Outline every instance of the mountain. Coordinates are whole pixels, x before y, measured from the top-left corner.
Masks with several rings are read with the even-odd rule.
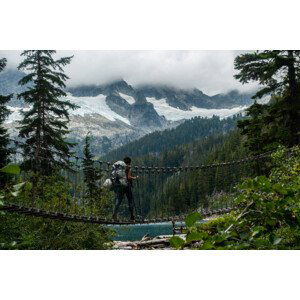
[[[89,131],[94,139],[96,154],[101,155],[152,132],[176,127],[185,120],[198,116],[209,117],[216,115],[222,118],[230,116],[239,112],[252,103],[251,94],[243,94],[237,91],[232,91],[228,93],[209,96],[197,89],[186,90],[162,85],[152,85],[133,87],[123,80],[119,80],[108,84],[100,85],[86,85],[66,88],[67,99],[81,107],[71,112],[70,128],[71,132],[69,138],[74,141],[79,143],[78,149],[80,153],[81,142]],[[19,93],[27,87],[18,87],[18,82],[25,74],[15,70],[8,70],[0,74],[0,94]],[[29,108],[22,101],[14,97],[8,106],[12,112],[6,124],[12,135],[17,135],[16,123],[21,117],[20,112]]]
[[[19,80],[24,76],[24,73],[19,71],[9,69],[0,73],[0,95],[4,95],[13,94],[14,96],[10,103],[10,105],[19,107],[23,107],[24,103],[21,102],[16,99],[16,95],[24,91],[24,87],[18,85]]]
[[[209,96],[205,94],[201,91],[197,89],[188,90],[178,89],[170,87],[164,86],[146,86],[138,88],[138,93],[142,94],[145,98],[151,98],[156,100],[165,99],[166,103],[172,107],[181,109],[182,110],[189,110],[194,107],[198,108],[215,109],[234,108],[232,107],[247,105],[251,104],[254,101],[251,99],[252,95],[245,93],[241,93],[236,90],[231,91],[226,94],[220,94],[213,96]]]

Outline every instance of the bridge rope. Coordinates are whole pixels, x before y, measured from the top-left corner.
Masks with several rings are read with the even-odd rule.
[[[1,206],[0,207],[0,211],[4,211],[12,213],[17,213],[19,214],[50,219],[65,221],[79,222],[86,223],[105,225],[120,225],[149,224],[167,222],[179,222],[184,221],[186,216],[178,216],[165,218],[143,219],[138,219],[134,221],[116,221],[104,218],[94,217],[96,216],[89,216],[72,214],[62,213],[53,211],[41,210],[43,209],[32,208],[14,204],[6,204]],[[233,208],[222,208],[224,209],[208,210],[201,210],[199,211],[203,217],[207,217],[227,213],[233,210]]]
[[[83,172],[82,165],[79,163],[85,158],[77,156],[73,156],[68,159],[73,159],[73,169],[65,170],[65,174],[74,185],[71,190],[72,198],[74,199],[73,208],[66,209],[63,203],[63,200],[59,201],[59,206],[51,203],[49,206],[38,208],[33,200],[29,207],[16,202],[12,203],[3,202],[5,204],[0,206],[0,210],[8,212],[31,216],[57,220],[88,223],[106,225],[115,225],[148,224],[153,223],[183,221],[186,215],[180,214],[169,197],[165,200],[159,199],[165,188],[164,183],[176,175],[185,177],[186,172],[195,172],[199,178],[199,186],[197,192],[196,200],[188,199],[188,204],[194,206],[193,211],[195,211],[195,205],[199,204],[201,199],[203,207],[196,208],[204,217],[226,213],[233,210],[233,203],[227,203],[223,204],[217,199],[210,208],[205,207],[205,199],[210,196],[219,193],[222,197],[222,193],[232,194],[232,185],[237,183],[243,177],[252,174],[254,165],[259,169],[262,161],[270,157],[273,151],[269,151],[262,154],[229,161],[205,165],[191,165],[171,167],[165,166],[150,166],[138,165],[132,166],[133,173],[140,177],[136,182],[136,186],[134,198],[135,209],[137,218],[135,222],[123,220],[114,220],[97,215],[95,215],[96,209],[96,204],[94,199],[89,208],[86,204],[86,200],[81,196],[85,194],[85,185],[81,191],[78,187],[78,181],[82,181]],[[93,162],[97,164],[100,170],[108,175],[111,173],[113,163],[108,161],[96,160]],[[148,195],[146,195],[146,200],[142,199],[140,191],[141,187],[145,183],[149,184],[152,198]],[[148,205],[147,200],[151,199],[151,209],[147,212],[143,204]],[[12,140],[17,146],[24,145],[21,141]],[[246,172],[241,169],[241,166],[250,168]],[[24,156],[23,151],[15,151],[15,153]],[[213,178],[213,182],[206,182],[209,178]],[[49,160],[49,157],[41,157],[41,159]],[[204,185],[207,190],[202,190]]]
[[[170,167],[148,166],[140,166],[136,165],[132,167],[136,172],[140,172],[140,174],[146,173],[146,171],[155,173],[155,172],[159,174],[160,172],[173,173],[187,171],[194,171],[204,169],[223,167],[226,166],[240,164],[265,158],[270,156],[274,151],[272,150],[258,155],[246,157],[242,159],[225,162],[207,165],[185,166]],[[100,160],[94,160],[94,162],[99,164],[100,167],[103,171],[110,172],[113,164],[113,162],[106,161]],[[75,159],[76,163],[74,162],[77,165],[78,160],[84,160],[84,157],[76,156],[70,156],[69,158]],[[16,140],[10,139],[12,141],[17,145],[25,145],[25,144]],[[45,160],[50,160],[49,157],[39,156]],[[14,152],[23,156],[23,152],[19,151]],[[102,164],[106,166],[106,168],[101,168]],[[48,148],[44,148],[45,150]]]

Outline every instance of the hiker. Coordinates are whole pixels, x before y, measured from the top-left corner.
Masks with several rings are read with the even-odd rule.
[[[120,184],[116,189],[115,187],[114,191],[116,195],[115,209],[114,207],[113,218],[115,220],[117,220],[117,216],[118,210],[122,202],[125,195],[126,195],[128,201],[128,205],[130,213],[130,219],[131,221],[135,221],[134,211],[133,194],[132,195],[133,180],[137,179],[138,177],[139,176],[134,177],[133,175],[132,177],[131,166],[131,158],[129,157],[125,157],[123,161],[125,164],[126,184]]]

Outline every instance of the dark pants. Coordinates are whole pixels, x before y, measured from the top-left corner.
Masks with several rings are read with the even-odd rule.
[[[115,191],[116,196],[115,201],[115,206],[113,214],[113,217],[116,217],[120,206],[123,200],[125,195],[128,201],[128,205],[132,220],[134,217],[133,198],[132,190],[131,186],[128,186],[128,187],[120,189]]]

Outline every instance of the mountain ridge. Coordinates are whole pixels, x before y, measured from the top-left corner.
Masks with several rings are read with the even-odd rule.
[[[211,117],[215,115],[225,118],[239,112],[252,103],[251,95],[233,91],[227,94],[218,94],[210,97],[197,89],[184,90],[164,85],[147,85],[134,87],[123,80],[119,80],[103,85],[84,85],[66,88],[67,95],[65,99],[81,107],[71,112],[69,127],[70,133],[69,138],[79,143],[81,148],[85,135],[91,132],[94,138],[98,148],[97,154],[103,154],[149,133],[175,127],[188,119],[199,116],[204,117]],[[12,135],[17,136],[16,122],[21,119],[21,111],[29,107],[21,100],[16,98],[16,94],[25,90],[29,86],[19,86],[18,81],[26,74],[16,70],[6,70],[0,74],[0,94],[15,94],[9,105],[12,113],[6,123]]]
[[[230,108],[234,106],[245,105],[249,105],[253,103],[253,98],[252,100],[253,93],[242,93],[235,89],[225,93],[221,93],[211,96],[207,95],[197,88],[191,89],[180,89],[165,85],[143,85],[135,88],[122,79],[105,85],[82,85],[74,87],[68,87],[67,89],[72,95],[81,97],[84,96],[95,96],[99,94],[118,96],[118,92],[124,93],[133,97],[134,97],[137,102],[146,102],[147,97],[155,98],[157,100],[164,98],[167,98],[167,103],[173,106],[184,110],[188,110],[193,105],[197,107],[208,108]]]

